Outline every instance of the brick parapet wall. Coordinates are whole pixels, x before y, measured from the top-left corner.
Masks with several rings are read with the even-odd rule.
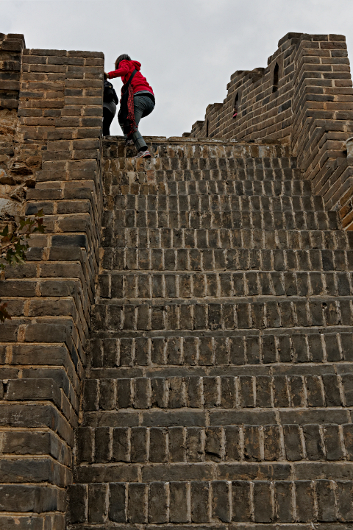
[[[234,73],[227,87],[228,93],[225,102],[207,106],[205,120],[196,122],[188,136],[235,139],[242,141],[282,142],[291,145],[293,155],[298,158],[298,166],[303,172],[304,177],[312,180],[314,193],[324,197],[327,208],[339,211],[343,228],[353,229],[352,184],[353,167],[346,158],[345,142],[353,133],[352,111],[353,90],[345,37],[341,35],[313,35],[290,33],[279,41],[279,48],[268,60],[267,68],[258,68],[252,71],[239,71]],[[233,118],[235,99],[238,94],[238,116]],[[275,79],[276,64],[278,68],[278,84]]]
[[[0,480],[0,497],[6,498],[6,508],[2,508],[0,527],[12,528],[16,511],[16,528],[50,529],[60,530],[65,527],[65,487],[72,482],[72,453],[75,429],[78,425],[81,383],[84,373],[91,304],[94,298],[95,278],[98,267],[99,242],[102,210],[101,148],[103,53],[27,49],[23,51],[18,108],[13,135],[15,150],[7,155],[3,170],[7,178],[12,175],[14,160],[30,173],[31,182],[23,185],[22,212],[31,215],[43,208],[46,234],[32,236],[27,263],[19,268],[7,268],[6,279],[0,282],[1,299],[7,301],[12,320],[0,326],[0,361],[2,365],[0,393],[0,437],[1,441]],[[17,183],[9,180],[8,191]],[[0,117],[9,109],[2,109]]]
[[[279,44],[279,48],[275,54],[269,58],[267,68],[257,68],[252,71],[238,71],[233,74],[227,86],[227,96],[223,103],[219,103],[207,106],[205,121],[196,123],[191,132],[191,137],[206,136],[207,122],[208,120],[208,136],[218,138],[234,138],[244,141],[261,139],[278,140],[289,139],[291,122],[291,100],[293,93],[293,56],[298,40],[298,34],[288,34]],[[279,77],[278,90],[273,93],[273,76],[276,63],[279,68]],[[238,94],[238,116],[233,119],[234,102]]]
[[[339,210],[343,227],[351,229],[352,211],[349,201],[352,194],[350,177],[353,172],[345,156],[345,141],[352,135],[353,127],[352,114],[353,91],[348,56],[344,36],[318,35],[316,36],[303,36],[298,47],[296,58],[295,96],[293,100],[293,118],[292,151],[298,158],[298,165],[302,170],[305,178],[312,180],[314,192],[323,197],[328,208]]]

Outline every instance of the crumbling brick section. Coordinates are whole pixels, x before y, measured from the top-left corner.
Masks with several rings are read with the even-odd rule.
[[[25,46],[24,38],[23,35],[17,34],[11,34],[5,35],[0,32],[0,109],[17,109],[19,96],[20,82],[21,58],[22,51]]]
[[[23,212],[30,216],[42,208],[44,212],[45,234],[32,236],[27,264],[7,269],[5,278],[0,283],[0,298],[7,303],[12,319],[0,325],[0,361],[2,365],[0,391],[0,528],[63,530],[65,526],[66,488],[72,481],[72,453],[74,441],[74,430],[78,425],[81,387],[86,359],[86,341],[88,336],[90,309],[94,298],[94,281],[97,270],[102,207],[101,148],[103,53],[57,50],[24,50],[22,57],[18,104],[12,151],[8,146],[1,161],[9,192],[13,189],[15,175],[26,175],[32,182],[23,187]],[[1,117],[7,115],[8,109],[3,109]],[[12,44],[12,38],[3,41]]]

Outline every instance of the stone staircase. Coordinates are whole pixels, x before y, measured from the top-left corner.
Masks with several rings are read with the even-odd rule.
[[[353,233],[341,231],[336,213],[325,211],[322,199],[312,195],[310,182],[304,181],[286,146],[152,138],[152,161],[134,160],[121,140],[104,140],[105,208],[98,293],[93,313],[90,363],[85,380],[82,425],[77,431],[75,483],[69,491],[68,529],[89,529],[173,527],[186,528],[303,529],[352,529],[353,451],[353,309],[352,305]]]

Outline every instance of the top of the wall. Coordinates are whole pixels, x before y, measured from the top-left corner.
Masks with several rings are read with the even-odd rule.
[[[0,33],[0,51],[17,52],[21,52],[25,47],[25,40],[23,34],[6,34]]]

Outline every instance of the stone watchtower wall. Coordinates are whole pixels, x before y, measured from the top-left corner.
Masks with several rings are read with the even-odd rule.
[[[207,108],[206,122],[195,124],[189,138],[149,138],[153,159],[135,161],[122,138],[101,141],[104,54],[78,51],[26,49],[23,35],[0,35],[0,227],[16,216],[44,211],[45,234],[33,236],[25,265],[8,268],[0,280],[0,295],[13,319],[0,324],[0,530],[30,530],[153,529],[178,525],[180,529],[270,529],[334,530],[350,527],[353,521],[352,464],[353,244],[351,233],[340,230],[336,209],[345,228],[351,228],[351,164],[345,153],[345,141],[352,133],[352,88],[344,37],[288,34],[266,69],[233,74],[226,101]],[[231,118],[237,92],[239,116]]]
[[[257,68],[252,71],[236,71],[227,86],[228,93],[223,103],[216,103],[207,107],[204,121],[196,122],[187,136],[198,138],[224,138],[242,141],[272,141],[290,144],[292,154],[298,158],[298,166],[312,182],[314,193],[322,195],[328,209],[338,210],[344,228],[352,229],[353,212],[352,205],[353,186],[352,177],[353,173],[352,160],[347,160],[345,141],[353,134],[353,90],[345,37],[341,35],[312,35],[296,33],[289,33],[279,41],[278,49],[268,60],[268,68]],[[238,116],[233,117],[235,108]]]

